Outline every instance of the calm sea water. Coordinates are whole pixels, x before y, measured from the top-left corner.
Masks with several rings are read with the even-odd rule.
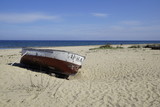
[[[31,47],[42,47],[57,46],[78,46],[93,45],[97,45],[112,44],[145,44],[156,43],[160,43],[160,41],[111,41],[107,40],[103,41],[97,40],[99,41],[88,40],[90,41],[86,40],[88,41],[84,40],[66,40],[68,41],[64,40],[66,41],[54,40],[0,40],[0,49],[13,48]]]

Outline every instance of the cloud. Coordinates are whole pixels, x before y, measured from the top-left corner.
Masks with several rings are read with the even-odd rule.
[[[121,31],[125,29],[125,27],[116,25],[112,26],[111,25],[110,29],[115,30]]]
[[[131,21],[122,21],[121,24],[130,25],[141,25],[141,22],[139,21],[129,20]]]
[[[108,17],[109,15],[110,14],[100,13],[90,13],[94,16],[99,17]]]
[[[11,23],[25,23],[37,21],[42,20],[57,20],[60,18],[57,16],[52,16],[39,13],[9,13],[11,14],[7,13],[7,14],[2,13],[2,15],[0,12],[0,22]]]

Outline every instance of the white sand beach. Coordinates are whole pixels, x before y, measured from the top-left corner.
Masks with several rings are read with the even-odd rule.
[[[27,69],[16,66],[8,65],[15,61],[19,63],[21,57],[20,53],[21,49],[1,49],[0,52],[0,107],[160,107],[160,50],[153,50],[145,48],[136,48],[138,49],[131,48],[127,48],[129,45],[125,45],[123,49],[107,49],[89,50],[90,48],[94,48],[98,46],[84,46],[62,47],[47,47],[50,49],[56,49],[70,51],[81,55],[86,56],[86,58],[82,65],[82,67],[77,74],[77,75],[69,77],[69,80],[57,78],[44,73],[37,72]]]

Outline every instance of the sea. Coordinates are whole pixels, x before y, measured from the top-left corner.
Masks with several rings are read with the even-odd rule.
[[[68,46],[80,46],[93,45],[97,45],[114,44],[122,44],[120,45],[127,44],[145,44],[160,43],[160,40],[150,41],[142,40],[144,41],[140,40],[142,41],[134,40],[135,41],[127,40],[0,40],[0,49],[10,49],[15,48],[32,47],[51,47]]]

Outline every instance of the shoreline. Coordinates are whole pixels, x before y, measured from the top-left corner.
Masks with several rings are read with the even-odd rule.
[[[28,40],[30,41],[24,40],[0,40],[0,49],[10,49],[14,48],[31,47],[35,48],[44,47],[58,47],[75,46],[84,46],[103,45],[107,44],[116,45],[126,45],[143,44],[158,44],[156,43],[160,44],[160,40],[66,40],[68,41],[62,40],[47,40],[49,41],[45,40]]]
[[[16,49],[29,48],[52,48],[56,47],[54,48],[63,47],[87,47],[92,46],[90,47],[95,46],[103,46],[101,45],[81,45],[75,46],[77,45],[73,46],[40,46],[26,47],[12,47],[4,48],[0,48],[0,50],[1,50],[5,49],[3,50],[7,49]],[[156,45],[158,44],[159,46],[160,43],[152,43],[148,44],[144,43],[145,44],[110,44],[108,45],[115,46],[125,46],[138,45],[142,46],[147,45],[153,45],[151,44]],[[102,44],[105,45],[107,44]]]

